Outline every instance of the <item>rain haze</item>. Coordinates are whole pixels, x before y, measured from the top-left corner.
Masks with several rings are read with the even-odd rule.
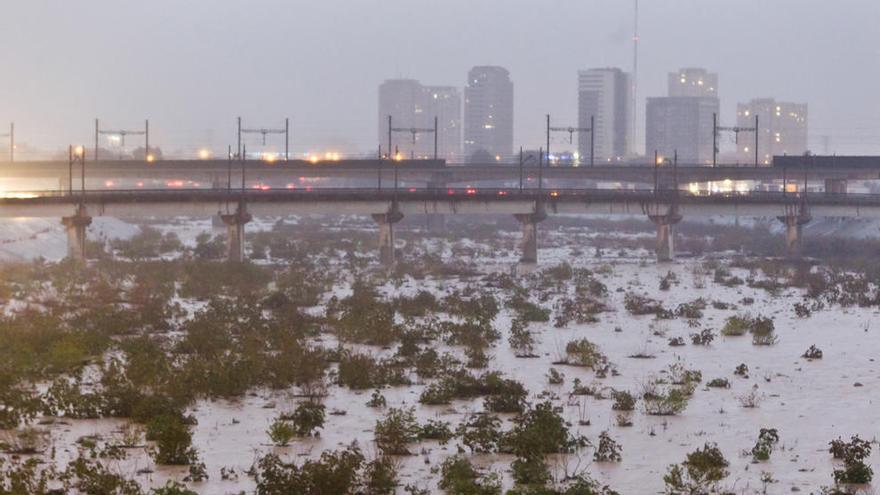
[[[64,148],[68,142],[88,142],[95,116],[112,126],[131,127],[151,118],[156,144],[170,150],[234,144],[236,115],[263,126],[291,117],[293,148],[297,153],[332,146],[359,152],[376,148],[377,86],[385,79],[405,77],[436,85],[465,86],[468,70],[477,64],[506,66],[515,85],[515,144],[530,147],[542,143],[543,118],[548,112],[565,122],[577,118],[577,70],[599,67],[632,68],[633,2],[618,0],[466,0],[420,1],[398,0],[246,1],[216,0],[128,2],[91,0],[80,2],[44,1],[9,1],[3,7],[0,62],[5,76],[0,92],[0,119],[15,121],[21,141],[42,148]],[[637,148],[644,150],[644,97],[665,95],[666,74],[682,67],[704,67],[720,76],[721,119],[733,122],[737,103],[764,96],[810,104],[810,148],[822,147],[829,135],[831,151],[839,153],[880,153],[880,95],[875,86],[880,77],[880,3],[872,0],[740,0],[732,3],[708,0],[642,0],[640,18],[639,123]]]
[[[777,495],[877,495],[880,454],[880,88],[880,0],[3,0],[0,17],[0,495]]]

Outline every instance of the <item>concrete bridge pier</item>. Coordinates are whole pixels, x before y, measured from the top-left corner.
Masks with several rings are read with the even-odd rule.
[[[403,219],[403,214],[398,210],[396,204],[386,213],[372,215],[373,220],[379,225],[379,236],[378,243],[380,263],[387,267],[393,266],[395,261],[395,253],[393,225]]]
[[[778,217],[778,220],[784,223],[786,228],[785,237],[786,250],[787,254],[790,258],[797,258],[801,256],[802,252],[802,242],[803,244],[802,234],[803,226],[807,224],[813,219],[805,207],[786,207],[786,214]]]
[[[92,217],[88,215],[84,205],[78,206],[75,214],[71,216],[63,217],[61,221],[62,225],[66,228],[68,243],[68,258],[84,263],[86,260],[86,229],[92,222]]]
[[[828,194],[846,194],[848,185],[846,179],[825,179],[825,192]]]
[[[227,260],[233,262],[243,262],[245,253],[245,225],[252,220],[252,215],[247,212],[245,205],[240,204],[234,213],[230,214],[221,214],[220,217],[227,229]]]
[[[668,213],[660,215],[649,215],[650,220],[657,226],[656,251],[657,262],[661,263],[673,261],[675,257],[674,240],[674,225],[680,222],[683,218],[679,215],[674,213]]]
[[[523,234],[521,244],[522,253],[520,263],[538,263],[537,250],[538,224],[547,218],[546,212],[542,205],[538,205],[534,213],[516,214],[513,216],[521,223]]]

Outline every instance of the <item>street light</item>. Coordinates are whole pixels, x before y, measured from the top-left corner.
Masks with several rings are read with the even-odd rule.
[[[74,164],[79,163],[81,168],[81,188],[83,196],[85,192],[85,177],[84,173],[85,153],[85,148],[81,145],[76,146],[70,145],[69,148],[69,170],[68,191],[72,196],[73,189],[72,180],[73,168]]]

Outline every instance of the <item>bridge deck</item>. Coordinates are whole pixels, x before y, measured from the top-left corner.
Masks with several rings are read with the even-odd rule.
[[[780,215],[793,205],[807,205],[812,216],[880,218],[880,194],[850,194],[758,192],[697,195],[673,191],[591,189],[471,189],[465,188],[407,189],[344,188],[340,189],[250,190],[182,189],[142,190],[88,190],[84,192],[37,191],[17,193],[12,197],[0,197],[0,217],[58,217],[70,214],[76,205],[84,204],[90,215],[130,217],[205,216],[228,210],[243,202],[254,215],[279,216],[293,214],[371,214],[387,212],[394,203],[403,214],[504,214],[533,212],[539,202],[552,214],[631,215],[663,214],[675,206],[684,217],[700,217],[721,215],[767,217]]]

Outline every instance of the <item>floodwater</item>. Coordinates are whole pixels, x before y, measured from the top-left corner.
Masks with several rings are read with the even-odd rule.
[[[507,343],[511,314],[505,309],[493,324],[503,335],[490,352],[493,357],[489,367],[523,383],[530,392],[529,401],[536,403],[544,390],[554,393],[573,429],[595,442],[606,429],[622,447],[622,463],[592,463],[592,449],[548,461],[557,476],[582,470],[624,494],[661,493],[667,465],[683,461],[686,454],[708,442],[716,442],[731,465],[725,486],[737,493],[769,493],[810,492],[831,483],[834,464],[828,451],[829,440],[856,435],[874,441],[880,422],[880,366],[876,361],[880,347],[880,320],[875,309],[829,307],[805,319],[796,317],[792,306],[802,298],[802,289],[787,289],[777,296],[743,286],[728,288],[713,283],[711,274],[699,274],[700,259],[686,259],[658,266],[645,251],[617,251],[597,259],[591,248],[574,256],[578,238],[557,236],[539,253],[541,269],[563,262],[586,268],[610,267],[610,274],[597,275],[609,288],[608,304],[612,311],[600,314],[598,323],[555,329],[551,323],[530,325],[539,343],[538,359],[515,358]],[[357,441],[369,459],[377,454],[373,441],[373,427],[384,411],[365,406],[372,391],[355,392],[333,385],[325,402],[328,411],[344,411],[346,415],[329,415],[319,438],[299,439],[287,448],[271,447],[266,431],[275,415],[295,407],[294,391],[278,392],[257,391],[237,402],[200,402],[192,411],[199,423],[194,430],[194,441],[211,479],[189,486],[202,493],[236,493],[253,489],[253,480],[245,474],[259,455],[274,451],[289,460],[318,454]],[[631,427],[618,427],[611,400],[588,397],[567,398],[573,379],[638,394],[643,384],[679,359],[688,368],[702,371],[703,381],[683,413],[673,417],[646,416],[638,403]],[[633,317],[623,309],[623,297],[628,290],[661,300],[667,309],[699,298],[736,304],[734,310],[705,309],[701,325],[719,331],[726,317],[738,314],[773,316],[779,341],[773,346],[752,346],[751,337],[717,337],[709,347],[691,345],[688,335],[696,331],[683,319],[657,321],[651,316]],[[436,491],[437,468],[447,456],[457,453],[455,438],[446,447],[430,441],[411,447],[415,455],[401,458],[401,486],[412,483]],[[389,407],[416,406],[418,419],[438,418],[457,425],[468,412],[481,410],[483,398],[455,402],[450,406],[420,406],[417,400],[425,384],[382,389]],[[621,373],[599,381],[589,369],[553,365],[569,340],[587,338],[599,346]],[[75,440],[84,434],[110,436],[123,422],[112,420],[66,421],[50,429],[59,462],[76,455]],[[152,487],[186,476],[186,468],[155,467],[143,449],[132,449],[127,460],[110,462],[112,469]],[[383,287],[388,296],[425,289],[440,295],[468,282],[430,279]],[[761,428],[777,428],[781,439],[769,462],[754,464],[749,453]],[[506,488],[511,486],[509,467],[511,455],[472,456],[478,465],[502,474]],[[485,271],[509,272],[517,254],[513,249],[507,255],[477,260]],[[553,366],[566,375],[564,385],[549,385],[545,374]],[[823,360],[808,361],[800,357],[812,344],[825,351]],[[679,278],[669,291],[659,290],[659,281],[669,271]],[[730,389],[707,389],[704,384],[714,378],[728,378]],[[743,407],[740,398],[755,391],[759,400],[756,408]],[[734,369],[743,362],[749,366],[749,378],[734,376]],[[684,337],[687,346],[669,347],[669,337]],[[765,487],[761,480],[764,471],[775,481]],[[237,474],[221,480],[221,467]],[[336,347],[335,339],[325,337],[321,345]],[[748,271],[734,269],[733,274],[747,279]],[[868,461],[880,468],[876,451]],[[741,305],[743,298],[754,298],[754,305]],[[635,354],[654,355],[651,359],[630,358]],[[432,241],[436,250],[450,252]],[[392,353],[375,348],[376,355]],[[541,306],[553,307],[554,298]]]

